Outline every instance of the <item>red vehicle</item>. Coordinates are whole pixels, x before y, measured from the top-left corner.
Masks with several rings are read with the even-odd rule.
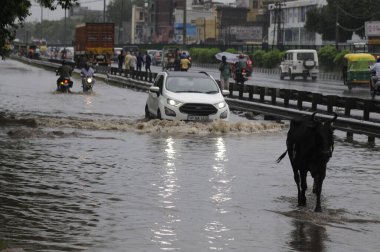
[[[74,46],[74,60],[79,67],[83,66],[84,62],[90,62],[94,65],[101,65],[105,66],[110,65],[113,57],[114,37],[114,23],[86,23],[76,26]]]
[[[232,65],[232,78],[236,81],[240,81],[242,80],[238,80],[239,73],[237,65],[240,64],[242,65],[241,73],[244,81],[248,80],[251,76],[252,74],[252,62],[248,55],[242,54],[240,54],[237,56],[238,60],[234,63]]]

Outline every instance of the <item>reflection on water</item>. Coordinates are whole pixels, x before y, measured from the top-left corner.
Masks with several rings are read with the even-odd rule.
[[[328,237],[326,233],[326,229],[322,226],[317,225],[312,223],[299,220],[293,220],[292,225],[294,226],[294,230],[290,234],[290,241],[289,243],[290,247],[296,251],[305,252],[322,252],[327,251],[324,242],[328,241]]]
[[[164,150],[165,159],[163,164],[162,171],[160,171],[161,183],[160,185],[156,185],[158,190],[158,195],[161,199],[160,204],[160,208],[162,208],[164,212],[164,216],[163,216],[159,223],[155,223],[156,228],[152,228],[153,236],[152,241],[159,243],[161,249],[166,251],[175,250],[174,245],[177,240],[176,230],[173,226],[175,223],[181,221],[174,211],[176,206],[175,203],[176,198],[175,193],[179,190],[179,186],[177,184],[178,179],[176,176],[176,166],[175,164],[176,158],[175,141],[170,137],[166,139],[166,147]]]
[[[228,161],[226,154],[226,148],[224,138],[218,137],[215,142],[215,151],[212,177],[208,180],[212,185],[212,193],[211,200],[214,205],[217,212],[215,220],[211,220],[210,222],[206,224],[205,229],[207,236],[210,250],[214,250],[219,251],[228,246],[230,241],[235,239],[227,232],[231,230],[221,221],[224,219],[221,215],[227,214],[230,212],[224,208],[226,203],[231,199],[231,176],[228,172],[226,165]]]

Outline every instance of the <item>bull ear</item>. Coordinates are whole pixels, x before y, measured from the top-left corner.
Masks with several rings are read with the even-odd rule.
[[[336,120],[338,116],[337,113],[333,112],[334,116],[334,118],[329,122],[332,123]]]
[[[311,116],[311,120],[314,121],[315,119],[315,114],[318,112],[314,112]]]

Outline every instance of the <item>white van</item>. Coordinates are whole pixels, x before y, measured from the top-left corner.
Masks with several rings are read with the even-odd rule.
[[[296,50],[290,50],[286,51],[285,57],[283,59],[280,65],[280,79],[284,79],[285,76],[289,76],[291,80],[298,76],[302,76],[305,81],[310,76],[312,80],[316,80],[319,72],[319,67],[317,51],[316,50],[298,49]]]

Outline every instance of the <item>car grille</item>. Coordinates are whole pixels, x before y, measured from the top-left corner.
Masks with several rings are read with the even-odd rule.
[[[189,103],[182,105],[179,109],[181,113],[183,113],[193,115],[207,116],[209,115],[216,114],[217,112],[217,108],[210,104],[204,104],[192,103]]]

